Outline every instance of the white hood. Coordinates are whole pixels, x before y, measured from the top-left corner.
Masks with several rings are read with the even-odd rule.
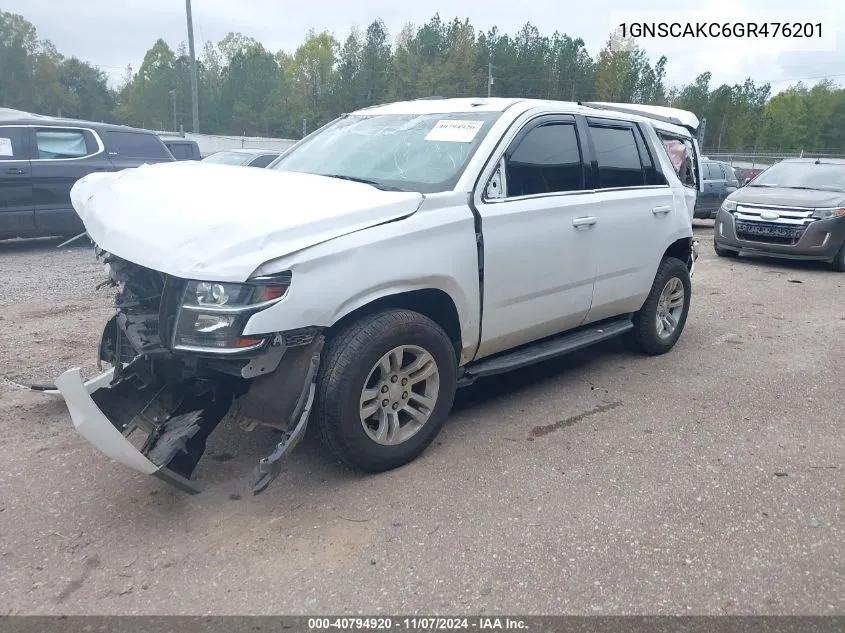
[[[315,175],[266,169],[184,161],[143,166],[112,173],[94,173],[77,181],[71,191],[71,201],[91,238],[99,247],[128,261],[181,278],[238,282],[246,280],[262,263],[352,232],[412,215],[424,199],[420,193],[383,191],[366,184]]]

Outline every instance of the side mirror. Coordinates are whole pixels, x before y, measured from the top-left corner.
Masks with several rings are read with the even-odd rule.
[[[750,177],[746,177],[743,181],[741,185],[743,187],[747,185],[750,181],[751,179]]]

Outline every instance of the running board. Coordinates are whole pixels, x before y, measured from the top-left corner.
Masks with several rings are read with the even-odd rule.
[[[569,333],[487,359],[483,359],[466,367],[459,386],[467,386],[478,378],[503,373],[555,358],[615,337],[632,330],[634,326],[628,317],[598,324],[588,328]]]

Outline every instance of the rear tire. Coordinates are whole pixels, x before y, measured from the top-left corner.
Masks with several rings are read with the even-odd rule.
[[[633,318],[634,328],[627,337],[629,344],[634,350],[650,355],[659,355],[670,351],[682,334],[688,314],[691,297],[691,283],[688,269],[685,263],[676,258],[666,257],[661,261],[650,292],[643,305]]]
[[[845,272],[845,241],[831,263],[831,267],[833,271],[840,272]]]
[[[457,381],[457,362],[454,344],[442,328],[429,318],[409,310],[389,310],[366,316],[331,335],[327,341],[318,377],[315,409],[316,419],[324,443],[344,464],[363,471],[380,472],[399,467],[415,459],[431,444],[445,422],[453,403]]]

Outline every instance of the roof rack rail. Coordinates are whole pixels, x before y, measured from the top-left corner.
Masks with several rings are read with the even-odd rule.
[[[581,105],[588,107],[637,115],[647,118],[684,127],[695,136],[700,128],[700,121],[694,113],[685,110],[663,106],[621,103],[599,102],[585,102]]]

